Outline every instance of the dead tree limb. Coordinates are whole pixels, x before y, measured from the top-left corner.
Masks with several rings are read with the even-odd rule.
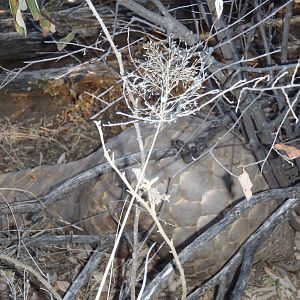
[[[4,255],[0,255],[0,261],[5,264],[8,265],[14,269],[18,272],[22,274],[25,269],[31,276],[33,276],[35,281],[41,283],[44,287],[48,289],[49,293],[51,293],[54,298],[54,299],[61,300],[63,299],[60,296],[56,291],[45,278],[44,278],[36,271],[30,266],[24,264],[18,260],[14,258]]]
[[[10,212],[21,214],[24,213],[32,213],[40,211],[52,205],[61,199],[65,195],[74,189],[87,183],[87,182],[96,178],[99,176],[112,171],[111,165],[107,162],[96,166],[88,170],[83,172],[76,176],[68,180],[60,185],[40,200],[32,199],[23,202],[19,202],[11,204],[9,209],[6,204],[0,204],[0,215],[6,215],[12,213]],[[140,161],[141,154],[137,152],[138,153],[130,154],[115,160],[117,167],[121,169],[135,164]],[[167,157],[171,156],[175,156],[178,151],[175,147],[168,148],[163,148],[155,150],[151,153],[150,159],[154,160],[158,160]],[[6,188],[1,188],[4,190]]]
[[[84,267],[80,273],[72,283],[64,297],[63,300],[70,300],[75,299],[77,295],[83,286],[87,283],[94,271],[98,266],[99,262],[100,262],[104,255],[103,250],[103,246],[99,245],[94,251],[89,260]]]
[[[262,192],[253,196],[250,200],[244,200],[239,203],[229,210],[225,217],[211,227],[197,238],[185,248],[180,252],[179,257],[181,263],[183,264],[193,255],[205,244],[219,233],[227,226],[232,223],[239,218],[240,214],[245,210],[259,203],[262,203],[270,200],[271,199],[276,199],[281,200],[289,198],[293,199],[295,203],[300,200],[300,186],[292,187],[279,189],[275,189]],[[152,299],[155,294],[157,294],[163,283],[165,283],[170,276],[174,271],[174,262],[170,261],[164,268],[147,287],[143,295],[143,299]]]
[[[283,23],[282,41],[281,54],[281,63],[286,63],[287,61],[288,54],[287,50],[288,46],[288,42],[290,33],[290,25],[292,17],[293,11],[293,2],[292,2],[287,5],[287,10]]]
[[[220,271],[209,280],[191,294],[189,295],[188,300],[196,300],[208,290],[218,285],[218,294],[217,299],[223,299],[229,287],[230,282],[227,280],[229,275],[235,273],[241,262],[241,269],[236,283],[230,299],[240,299],[246,287],[252,266],[255,252],[262,243],[276,228],[280,223],[287,221],[289,212],[298,205],[299,197],[294,199],[289,199],[282,204],[257,230],[254,234],[252,234],[240,249]],[[223,279],[226,279],[226,283],[224,287],[223,283]]]
[[[111,242],[113,243],[115,237],[115,233],[101,234],[101,233],[97,235],[60,235],[56,236],[45,234],[22,239],[22,245],[20,245],[21,248],[23,244],[28,247],[37,246],[51,245],[72,244],[97,244],[101,242],[103,244]],[[9,247],[8,250],[11,249],[10,246],[16,247],[18,240],[11,240],[7,238],[0,239],[0,240],[1,245]]]
[[[169,34],[184,41],[189,45],[193,45],[199,42],[199,38],[194,34],[185,26],[169,13],[167,11],[163,4],[159,1],[155,1],[159,6],[160,10],[164,12],[164,16],[159,15],[154,13],[138,3],[132,0],[119,0],[119,3],[138,15],[147,20],[153,23],[162,27]]]

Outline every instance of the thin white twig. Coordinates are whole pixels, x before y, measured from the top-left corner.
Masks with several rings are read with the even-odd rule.
[[[145,263],[144,274],[142,286],[139,293],[137,300],[141,300],[143,298],[141,298],[146,285],[147,277],[147,268],[150,254],[152,250],[156,244],[157,243],[153,243],[149,249],[147,253]]]
[[[169,239],[159,221],[157,218],[155,210],[151,209],[149,205],[137,193],[143,180],[144,176],[150,157],[150,153],[152,153],[155,144],[160,130],[160,126],[158,126],[155,132],[153,140],[145,163],[141,171],[141,175],[137,182],[136,186],[134,189],[128,181],[124,173],[119,170],[114,163],[114,160],[110,157],[109,152],[106,148],[104,141],[103,131],[102,130],[100,121],[94,121],[98,129],[105,157],[119,176],[128,189],[128,190],[132,196],[125,214],[124,219],[119,232],[116,238],[116,242],[113,248],[108,262],[104,273],[102,279],[101,283],[96,296],[95,300],[99,300],[104,286],[105,281],[112,263],[123,232],[130,213],[135,199],[142,203],[142,204],[153,219],[160,233],[170,248],[175,260],[176,264],[181,276],[182,288],[182,299],[186,298],[187,291],[185,278],[184,271],[181,265],[175,248],[173,242]]]

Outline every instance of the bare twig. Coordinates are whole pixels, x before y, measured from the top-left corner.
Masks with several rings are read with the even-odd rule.
[[[134,233],[133,238],[134,236],[133,242],[132,261],[131,284],[131,299],[134,300],[136,299],[136,288],[135,290],[137,276],[138,264],[138,255],[139,257],[138,248],[138,241],[139,243],[138,236],[139,219],[140,213],[140,209],[137,205],[135,209],[134,226]]]
[[[137,199],[145,208],[155,222],[159,232],[170,248],[175,262],[178,269],[180,273],[182,284],[182,299],[186,298],[187,291],[185,278],[184,271],[178,258],[176,250],[172,241],[168,237],[165,232],[157,217],[155,210],[146,203],[137,193],[139,189],[143,179],[146,168],[148,164],[150,155],[148,155],[135,188],[132,187],[123,173],[115,166],[114,162],[114,158],[111,158],[105,146],[102,129],[101,126],[101,122],[96,122],[104,152],[104,156],[122,180],[125,185],[132,196],[130,201],[122,224],[118,234],[116,238],[116,242],[111,255],[107,264],[96,298],[98,300],[100,296],[110,267],[113,261],[118,244],[122,233],[124,229],[132,207],[134,199]],[[160,128],[160,124],[156,130],[154,136],[149,152],[151,154],[157,138]]]
[[[281,62],[282,64],[287,62],[287,48],[289,37],[290,23],[292,18],[293,10],[293,2],[290,2],[287,6],[287,10],[283,23],[282,41],[281,46],[282,44],[281,51]]]
[[[5,255],[1,255],[0,253],[0,260],[5,263],[14,268],[17,269],[18,272],[21,272],[21,270],[26,270],[45,287],[46,287],[49,292],[53,295],[55,299],[59,300],[63,300],[62,299],[60,296],[53,287],[49,284],[47,280],[46,280],[36,271],[31,267],[27,265],[24,264],[18,260],[14,258]]]
[[[277,189],[265,191],[255,195],[249,200],[243,200],[228,211],[224,218],[223,218],[198,237],[190,244],[183,250],[179,254],[179,258],[181,263],[183,264],[193,255],[205,244],[219,233],[227,226],[232,223],[239,218],[241,214],[244,210],[254,206],[254,205],[268,201],[271,199],[277,199],[288,198],[295,199],[299,200],[300,192],[300,187],[291,187],[289,188]],[[158,292],[160,288],[167,280],[174,271],[173,262],[169,262],[164,268],[146,288],[143,295],[143,299],[148,300],[152,299]]]
[[[91,180],[96,178],[101,175],[112,171],[112,166],[108,163],[103,163],[79,174],[70,179],[66,181],[60,185],[47,195],[43,197],[41,201],[32,199],[22,202],[11,203],[10,207],[13,213],[20,213],[37,212],[43,210],[44,208],[52,205],[61,199],[67,194],[76,188],[85,184]],[[130,166],[134,165],[141,161],[141,156],[140,152],[136,152],[138,153],[130,154],[115,160],[115,165],[120,169]],[[175,156],[178,151],[175,147],[171,147],[169,148],[163,148],[155,150],[154,149],[149,158],[150,159],[156,159],[158,160],[164,158],[164,157]],[[0,204],[0,215],[6,215],[11,213],[10,209],[8,208],[6,204]],[[27,191],[20,190],[16,189],[0,188],[0,190],[14,190],[26,193]]]
[[[143,294],[144,289],[146,285],[147,279],[147,268],[149,260],[149,257],[151,252],[155,245],[155,243],[153,243],[149,249],[147,253],[145,263],[145,267],[143,281],[142,286],[139,293],[137,300],[141,300],[143,298],[141,298]]]
[[[249,266],[252,266],[253,253],[265,238],[271,234],[276,228],[280,224],[286,221],[289,211],[297,206],[300,198],[290,198],[282,204],[256,231],[255,233],[251,235],[238,251],[220,271],[209,280],[189,295],[188,300],[196,300],[209,289],[220,284],[222,285],[223,279],[226,279],[225,288],[225,292],[229,287],[230,283],[227,279],[229,275],[235,272],[242,260],[242,269],[236,286],[230,299],[240,299],[241,293],[244,289],[249,275]],[[221,296],[220,299],[224,299]]]
[[[75,279],[72,283],[64,297],[63,300],[71,300],[75,299],[81,288],[87,283],[95,269],[97,268],[99,263],[104,255],[103,252],[104,251],[103,246],[99,245],[93,252],[89,260],[84,267],[80,273]]]
[[[70,235],[54,236],[43,233],[43,235],[39,236],[35,236],[21,239],[22,243],[28,247],[37,246],[49,245],[72,244],[94,244],[101,243],[105,245],[112,243],[114,239],[115,235],[114,233],[110,233],[106,234],[99,233],[99,235]],[[5,238],[1,239],[0,238],[0,242],[2,246],[8,246],[12,244],[15,246],[16,240],[12,240]],[[9,249],[11,248],[6,248]]]
[[[119,3],[126,7],[135,13],[149,21],[160,26],[175,37],[175,38],[179,38],[185,41],[189,45],[193,45],[199,42],[199,38],[195,35],[186,27],[172,16],[168,13],[165,17],[158,15],[147,9],[138,3],[132,0],[119,0]]]

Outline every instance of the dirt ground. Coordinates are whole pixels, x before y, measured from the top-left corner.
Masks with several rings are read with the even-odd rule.
[[[79,159],[89,154],[98,148],[100,144],[96,127],[90,119],[92,113],[100,108],[99,102],[91,98],[66,98],[54,99],[49,102],[41,100],[27,102],[26,98],[13,102],[1,102],[0,121],[0,172],[7,172],[30,168],[40,165],[59,164]],[[48,276],[49,280],[59,294],[63,295],[84,265],[92,252],[91,246],[85,245],[66,244],[68,245],[56,246],[46,245],[32,249],[23,248],[18,254],[22,261]],[[295,249],[295,258],[291,258],[291,267],[285,264],[279,265],[259,265],[253,269],[251,278],[244,299],[300,299],[299,267],[300,263],[300,234],[296,234]],[[50,299],[48,295],[36,292],[27,272],[19,273],[14,268],[0,269],[0,299],[19,299]],[[78,299],[92,299],[102,275],[102,266],[92,276],[85,290],[81,291]],[[4,228],[1,233],[1,250],[6,252],[15,245],[11,242],[16,240],[16,234],[8,231]],[[123,128],[119,127],[109,128],[105,132],[106,139],[119,133]],[[41,231],[35,232],[35,225],[26,220],[27,227],[23,229],[22,236],[28,234],[29,230],[36,234]],[[115,108],[103,114],[103,122],[107,121],[114,116]],[[126,274],[126,264],[124,260],[120,260],[117,269],[121,268]],[[61,233],[73,234],[71,229],[57,229]],[[210,292],[202,299],[212,299]]]

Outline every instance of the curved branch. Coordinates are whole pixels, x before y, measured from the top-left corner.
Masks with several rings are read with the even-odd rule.
[[[51,206],[59,200],[65,195],[75,189],[100,176],[107,173],[112,172],[112,168],[108,162],[101,164],[96,166],[79,174],[72,178],[64,182],[44,197],[43,197],[41,201],[34,199],[30,199],[26,201],[10,204],[11,211],[7,206],[7,204],[0,204],[0,215],[6,215],[12,213],[27,213],[31,212],[32,213],[40,211],[47,207]],[[115,160],[116,166],[120,169],[130,166],[134,165],[141,161],[141,155],[139,151],[137,153],[126,155],[122,157]],[[158,160],[166,157],[175,156],[178,152],[177,148],[171,147],[159,148],[161,149],[154,150],[150,157],[151,160]],[[0,189],[5,190],[5,187]]]
[[[300,201],[300,186],[296,187],[293,187],[277,189],[265,191],[255,195],[249,200],[243,200],[228,211],[224,218],[223,218],[198,237],[190,244],[184,249],[180,252],[179,257],[180,261],[182,264],[185,262],[193,255],[204,245],[213,238],[219,233],[227,226],[232,223],[239,218],[240,214],[245,210],[259,203],[262,203],[273,199],[292,198]],[[167,280],[174,271],[174,262],[170,261],[164,268],[147,287],[144,292],[143,299],[148,300],[152,299],[154,295],[158,292],[161,287]]]
[[[47,280],[43,278],[40,274],[31,267],[27,265],[26,265],[14,258],[4,255],[0,255],[0,261],[4,262],[3,263],[8,265],[18,270],[18,272],[23,272],[25,269],[29,273],[36,279],[45,286],[55,299],[59,300],[63,300],[62,299],[60,296],[50,284]]]

